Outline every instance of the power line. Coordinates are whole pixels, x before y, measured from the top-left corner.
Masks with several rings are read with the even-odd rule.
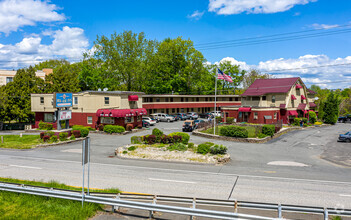
[[[285,71],[298,70],[305,69],[320,68],[325,67],[340,66],[351,65],[351,63],[345,63],[343,64],[338,64],[322,65],[317,66],[305,67],[294,68],[288,69],[280,69],[265,71],[260,71],[264,73],[280,72]]]

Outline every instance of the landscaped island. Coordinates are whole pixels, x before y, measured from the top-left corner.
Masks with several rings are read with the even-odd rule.
[[[166,135],[161,131],[156,128],[152,130],[152,135],[140,136],[133,136],[131,139],[131,145],[117,148],[115,153],[118,157],[138,159],[156,160],[173,161],[178,162],[201,163],[218,164],[227,162],[230,160],[230,156],[227,152],[227,147],[209,142],[207,142],[197,145],[193,143],[189,143],[190,135],[182,132],[176,132]]]

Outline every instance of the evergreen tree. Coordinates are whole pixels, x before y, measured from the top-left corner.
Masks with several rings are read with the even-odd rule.
[[[339,113],[340,98],[339,97],[334,91],[331,91],[328,96],[325,102],[323,102],[323,119],[325,123],[330,124],[335,124],[337,121]]]

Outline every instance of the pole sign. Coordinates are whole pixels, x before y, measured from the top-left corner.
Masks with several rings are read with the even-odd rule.
[[[70,120],[72,117],[72,111],[70,110],[61,110],[59,111],[58,112],[58,119],[59,121],[64,120]]]
[[[72,107],[73,101],[73,97],[72,93],[54,93],[54,107],[57,108]]]

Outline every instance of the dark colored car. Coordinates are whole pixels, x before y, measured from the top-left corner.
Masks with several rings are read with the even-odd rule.
[[[146,128],[150,127],[150,123],[144,120],[142,120],[142,127],[146,127]]]
[[[351,114],[349,114],[345,116],[340,116],[338,119],[339,122],[344,123],[348,123],[346,122],[350,123],[351,121]]]
[[[175,121],[181,120],[180,119],[179,115],[169,115],[172,116],[175,118]]]
[[[195,125],[195,129],[197,129],[200,123],[205,123],[205,121],[200,119],[201,120],[195,120],[194,123]]]
[[[178,113],[176,114],[180,119],[181,120],[186,120],[187,118],[187,114],[183,113]]]
[[[348,132],[344,134],[340,134],[338,140],[339,141],[351,142],[351,132]]]
[[[186,120],[185,122],[184,120],[182,131],[184,132],[188,131],[191,132],[195,129],[195,125],[194,120]]]
[[[211,115],[211,113],[203,113],[199,114],[200,119],[201,118],[205,118],[208,119]]]

